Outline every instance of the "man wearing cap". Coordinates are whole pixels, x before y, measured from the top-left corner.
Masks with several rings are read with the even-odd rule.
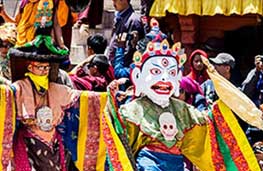
[[[217,72],[232,83],[234,85],[237,87],[239,86],[235,79],[233,77],[232,72],[235,66],[235,60],[233,56],[227,53],[220,53],[214,58],[210,58],[211,63],[213,64]],[[213,82],[209,79],[210,80],[205,81],[201,86],[208,103],[212,105],[217,99],[218,101],[218,97],[215,90]],[[237,117],[239,123],[243,131],[245,132],[248,126],[245,122]]]
[[[231,71],[234,67],[235,65],[235,61],[234,57],[227,53],[220,53],[214,58],[210,58],[211,63],[215,65],[214,66],[218,73],[235,85],[236,85],[231,76]],[[214,101],[218,99],[218,98],[215,91],[214,86],[211,80],[206,80],[201,86],[207,99],[209,103],[213,103]]]
[[[214,64],[215,68],[219,73],[221,75],[227,79],[230,80],[231,76],[231,69],[233,69],[235,65],[235,59],[230,54],[226,53],[220,53],[214,58],[210,58],[210,61]]]

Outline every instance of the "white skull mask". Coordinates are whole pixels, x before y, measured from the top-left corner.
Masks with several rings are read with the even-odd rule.
[[[148,97],[155,103],[161,106],[163,106],[162,104],[167,104],[165,105],[164,106],[168,106],[169,104],[169,98],[175,93],[177,89],[179,90],[178,64],[175,58],[171,57],[161,56],[157,56],[155,57],[149,58],[144,64],[141,69],[137,68],[134,69],[132,73],[132,79],[135,86],[135,95],[138,95],[137,96],[141,93],[145,94]]]
[[[48,107],[46,106],[39,108],[36,114],[37,120],[37,124],[40,128],[40,129],[44,131],[48,131],[52,130],[53,126],[53,115],[52,110]]]
[[[160,131],[164,137],[166,141],[171,141],[175,138],[175,134],[176,135],[178,131],[175,118],[172,113],[166,112],[165,112],[161,114],[159,118],[160,130]]]

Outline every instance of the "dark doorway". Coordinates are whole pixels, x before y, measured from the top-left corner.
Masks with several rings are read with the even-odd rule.
[[[226,52],[231,54],[235,57],[236,61],[236,70],[239,71],[243,79],[247,76],[248,72],[255,66],[254,63],[254,57],[259,54],[263,54],[263,24],[256,26],[243,27],[239,29],[233,31],[229,31],[225,32],[224,43]]]

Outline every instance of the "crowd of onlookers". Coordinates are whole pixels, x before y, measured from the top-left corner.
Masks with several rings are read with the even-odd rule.
[[[125,82],[120,89],[120,95],[124,96],[121,100],[129,98],[131,87],[131,82],[129,78],[130,74],[130,66],[132,62],[133,55],[136,50],[143,51],[146,47],[148,41],[161,41],[167,37],[159,29],[158,25],[154,25],[149,31],[149,22],[142,22],[140,15],[136,14],[131,5],[129,0],[113,0],[113,4],[116,10],[111,42],[107,42],[106,38],[100,34],[90,35],[87,40],[86,49],[86,59],[80,63],[67,73],[63,70],[59,70],[59,82],[73,88],[81,90],[106,91],[109,83],[115,79],[127,78]],[[245,80],[241,84],[237,82],[232,73],[235,67],[235,58],[230,54],[222,52],[212,56],[208,56],[206,52],[200,49],[193,51],[188,60],[190,67],[190,73],[183,76],[180,82],[180,95],[178,98],[194,106],[199,110],[208,110],[211,106],[218,98],[214,86],[207,73],[206,68],[201,59],[201,56],[208,58],[215,68],[218,73],[237,87],[251,99],[257,107],[263,110],[263,56],[259,55],[255,56],[255,68],[249,72]],[[10,63],[7,53],[9,48],[13,47],[16,43],[14,40],[16,36],[15,26],[6,23],[0,27],[0,72],[1,78],[0,82],[8,84],[11,82]],[[239,123],[250,142],[252,146],[256,143],[263,140],[263,132],[245,123],[237,117]],[[77,25],[85,21],[79,18]],[[5,36],[3,34],[4,30],[8,30]],[[94,27],[93,23],[90,27]],[[125,94],[127,89],[129,92]],[[62,43],[60,48],[63,48]],[[155,38],[158,36],[159,40]]]

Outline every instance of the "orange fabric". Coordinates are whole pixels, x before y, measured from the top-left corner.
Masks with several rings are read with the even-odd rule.
[[[34,26],[34,25],[36,18],[37,8],[39,3],[37,2],[40,0],[29,0],[29,1],[24,7],[22,11],[23,12],[18,13],[15,19],[17,24],[17,39],[16,46],[21,46],[28,42],[32,41],[34,39],[36,30]],[[66,4],[65,1],[66,0],[60,0],[58,6],[57,12],[58,20],[59,25],[62,27],[65,25],[66,25],[68,19],[69,9]]]
[[[71,14],[73,19],[73,23],[76,23],[78,19],[78,13],[76,13],[72,12]]]
[[[25,6],[22,13],[19,13],[17,17],[16,16],[17,28],[17,40],[16,45],[19,46],[31,41],[34,39],[35,29],[34,25],[35,17],[37,11],[38,3],[34,3],[31,1],[25,5]]]
[[[69,12],[69,9],[65,1],[66,0],[59,0],[59,3],[57,11],[58,21],[58,22],[60,26],[61,27],[65,26],[67,24]]]

